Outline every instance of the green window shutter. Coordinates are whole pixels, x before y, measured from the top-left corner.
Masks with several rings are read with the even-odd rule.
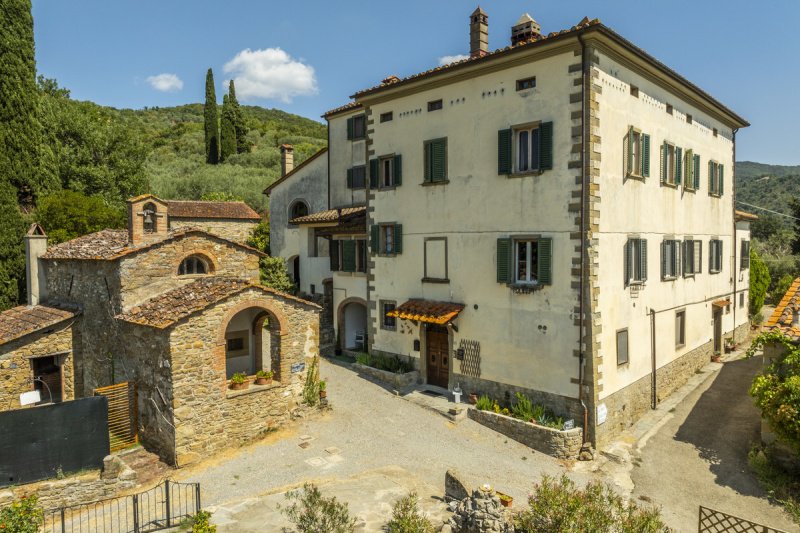
[[[714,176],[713,178],[714,173],[713,162],[709,160],[708,165],[708,177],[709,189],[709,193],[713,193],[714,191],[714,182],[713,184]]]
[[[395,224],[394,227],[394,250],[393,250],[395,254],[401,254],[403,250],[402,228],[402,224]]]
[[[441,139],[429,143],[430,163],[430,181],[437,182],[446,180],[446,139]]]
[[[720,196],[723,194],[724,188],[724,165],[720,164],[718,167],[719,183],[719,188],[718,193]]]
[[[347,119],[347,139],[351,141],[354,137],[354,117],[353,119],[352,117]]]
[[[542,238],[538,240],[538,264],[537,279],[540,284],[550,285],[552,282],[552,238]]]
[[[539,129],[540,133],[539,138],[540,152],[539,150],[540,166],[540,170],[549,170],[553,168],[553,122],[545,122],[540,125]]]
[[[644,178],[650,177],[650,136],[647,134],[642,134],[641,139],[641,173]]]
[[[353,168],[348,168],[347,170],[346,187],[352,189],[353,187]]]
[[[369,163],[370,174],[369,179],[371,189],[377,189],[379,182],[379,159],[371,159]]]
[[[667,183],[667,176],[668,168],[667,164],[668,156],[668,146],[666,142],[664,142],[661,147],[660,162],[660,179],[661,183]]]
[[[497,238],[497,283],[512,283],[512,253],[513,249],[512,244],[512,239],[508,238]]]
[[[332,271],[339,271],[339,242],[341,241],[330,239],[329,249],[330,269]]]
[[[647,280],[647,239],[640,239],[640,253],[641,277],[641,281],[643,282]]]
[[[372,253],[378,253],[380,244],[380,227],[377,225],[372,225],[370,228],[370,246]]]
[[[634,169],[633,168],[634,163],[633,150],[633,135],[634,131],[631,125],[625,138],[624,147],[625,152],[624,156],[625,162],[625,171],[626,175],[633,173]]]
[[[694,182],[694,186],[697,191],[700,187],[700,156],[696,154],[693,157],[693,162]]]
[[[356,242],[352,240],[341,241],[342,253],[342,271],[349,272],[354,272],[356,269]]]
[[[682,241],[683,255],[683,263],[682,261],[683,275],[685,278],[691,269],[692,265],[689,264],[690,253],[689,252],[689,246],[691,245],[691,241]]]
[[[394,185],[398,186],[402,184],[402,155],[395,155],[393,162],[393,169]]]
[[[512,147],[513,131],[510,129],[498,130],[498,174],[508,174],[512,173]]]
[[[661,280],[665,279],[667,274],[667,256],[666,249],[667,245],[666,241],[662,241],[660,246],[661,250]]]
[[[682,148],[676,146],[675,151],[675,163],[674,167],[675,173],[674,179],[676,185],[680,185],[682,180]]]
[[[687,187],[694,188],[695,181],[694,176],[694,163],[693,150],[688,149],[685,156],[684,160],[685,176],[685,184]]]
[[[714,272],[715,268],[714,264],[714,260],[716,248],[715,240],[711,240],[709,246],[709,263],[708,268],[710,273]]]
[[[632,247],[631,240],[629,239],[625,242],[623,254],[624,268],[624,285],[626,288],[629,284],[631,279],[632,261]]]

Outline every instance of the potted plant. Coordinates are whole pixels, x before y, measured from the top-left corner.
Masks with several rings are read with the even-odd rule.
[[[233,390],[241,390],[249,388],[250,382],[247,378],[246,373],[238,372],[234,373],[230,380],[230,388]]]
[[[513,501],[513,497],[510,496],[500,492],[498,491],[496,492],[500,500],[501,505],[503,505],[503,507],[510,508],[512,505]]]
[[[474,405],[477,403],[478,399],[478,394],[474,392],[470,392],[472,393],[469,393],[468,400],[470,404]]]
[[[274,375],[272,371],[259,370],[256,374],[256,378],[255,383],[257,385],[267,385],[271,384]]]
[[[319,395],[320,399],[323,399],[327,397],[326,384],[325,380],[320,380],[318,385],[319,389]]]

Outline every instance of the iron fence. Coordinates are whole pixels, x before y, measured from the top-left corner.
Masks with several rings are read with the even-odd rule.
[[[192,517],[201,509],[199,483],[179,483],[165,480],[163,484],[141,493],[46,511],[43,532],[51,533],[147,533],[171,528]]]
[[[787,533],[782,530],[780,530],[752,522],[748,520],[705,507],[700,506],[699,510],[698,533]]]

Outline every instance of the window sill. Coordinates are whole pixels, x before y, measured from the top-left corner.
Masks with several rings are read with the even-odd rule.
[[[451,281],[447,278],[433,278],[423,277],[421,280],[422,283],[444,284],[449,284],[450,282]]]
[[[397,185],[394,185],[390,186],[382,186],[374,188],[370,190],[377,191],[386,191],[395,190],[397,187]]]
[[[626,179],[632,179],[640,181],[644,181],[647,179],[643,176],[638,174],[631,173],[627,173],[626,175]]]
[[[349,190],[353,191],[357,191],[366,190],[366,186],[362,187],[348,187]]]
[[[358,271],[347,271],[339,270],[337,271],[333,271],[334,273],[339,274],[349,275],[353,277],[362,277],[366,276],[366,272]]]
[[[449,183],[449,179],[444,179],[446,180],[436,181],[425,181],[420,184],[421,186],[426,187],[442,185],[445,185]]]
[[[684,187],[684,192],[696,193],[697,191],[697,189],[689,187]]]
[[[712,197],[717,198],[721,198],[722,196],[722,194],[717,193],[709,192],[709,196]]]
[[[675,349],[678,350],[683,348],[687,345],[685,343],[683,344],[676,344],[676,345]]]
[[[379,257],[392,258],[393,258],[397,256],[399,254],[395,253],[389,253],[381,252],[383,253],[379,253],[375,254]]]
[[[229,389],[230,381],[226,381],[226,399],[234,398],[250,394],[267,391],[281,387],[281,382],[273,380],[269,385],[256,385],[255,383],[251,382],[250,386],[246,389],[238,390]]]
[[[356,142],[365,140],[366,138],[366,136],[361,136],[363,137],[356,137],[349,139],[353,142]]]
[[[675,189],[678,189],[679,185],[675,183],[667,182],[661,182],[661,185],[667,187]]]
[[[178,274],[177,278],[182,279],[199,279],[207,277],[212,274]]]
[[[715,271],[711,270],[713,271],[709,271],[709,274],[719,274],[722,272],[720,271]]]
[[[396,332],[398,328],[394,327],[389,327],[381,325],[381,330],[386,331]]]
[[[522,178],[532,176],[539,176],[543,174],[545,170],[533,170],[529,171],[519,172],[514,172],[506,175],[509,178]]]
[[[519,294],[530,294],[541,289],[545,286],[541,284],[521,283],[513,283],[508,285],[508,286],[514,293]]]
[[[677,280],[679,276],[675,275],[677,276],[665,276],[660,279],[663,281],[675,281]]]

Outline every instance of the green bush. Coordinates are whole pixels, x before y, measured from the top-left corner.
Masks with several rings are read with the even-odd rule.
[[[357,363],[367,366],[372,366],[373,362],[372,356],[366,352],[362,352],[357,354],[356,355],[356,359]]]
[[[260,273],[261,283],[266,286],[276,290],[288,293],[294,293],[296,288],[293,282],[289,278],[285,260],[280,257],[262,257],[260,261]]]
[[[759,313],[764,304],[767,289],[770,285],[771,279],[768,268],[755,249],[751,248],[750,252],[749,297],[749,315],[753,316]]]
[[[55,244],[67,241],[77,237],[105,229],[124,228],[126,223],[126,216],[121,204],[117,205],[110,205],[104,198],[97,196],[87,196],[79,192],[64,190],[41,199],[36,214],[36,218],[43,227],[49,238],[49,243]]]
[[[192,523],[192,533],[216,533],[218,526],[210,524],[210,518],[212,514],[211,512],[200,510],[195,516]]]
[[[419,499],[416,492],[412,492],[397,501],[393,506],[391,520],[388,522],[387,527],[389,533],[434,533],[433,523],[422,513],[419,507]]]
[[[491,399],[486,395],[481,395],[478,399],[475,405],[476,409],[481,410],[489,411],[493,410],[494,403],[492,399]]]
[[[516,402],[512,409],[513,415],[516,418],[526,421],[530,421],[534,417],[533,412],[533,406],[531,400],[526,396],[518,392],[516,394]]]
[[[324,498],[316,485],[306,483],[301,491],[292,491],[286,494],[287,500],[291,501],[290,506],[280,509],[295,527],[298,533],[352,533],[355,528],[355,518],[350,517],[347,503],[338,502],[336,497]]]
[[[319,401],[319,382],[318,384],[319,372],[318,368],[319,362],[318,357],[315,357],[307,371],[306,378],[302,394],[305,403],[310,406],[315,406]]]
[[[44,514],[42,509],[38,505],[38,501],[36,496],[20,498],[7,507],[0,509],[0,531],[12,533],[38,533],[44,521]]]
[[[662,521],[659,510],[655,508],[642,509],[632,502],[625,503],[621,497],[615,493],[611,487],[597,482],[591,482],[583,489],[579,488],[563,474],[559,481],[549,476],[544,476],[541,483],[535,485],[533,493],[528,497],[528,508],[515,516],[516,532],[537,533],[586,532],[601,533],[633,533],[666,532],[670,531]]]

